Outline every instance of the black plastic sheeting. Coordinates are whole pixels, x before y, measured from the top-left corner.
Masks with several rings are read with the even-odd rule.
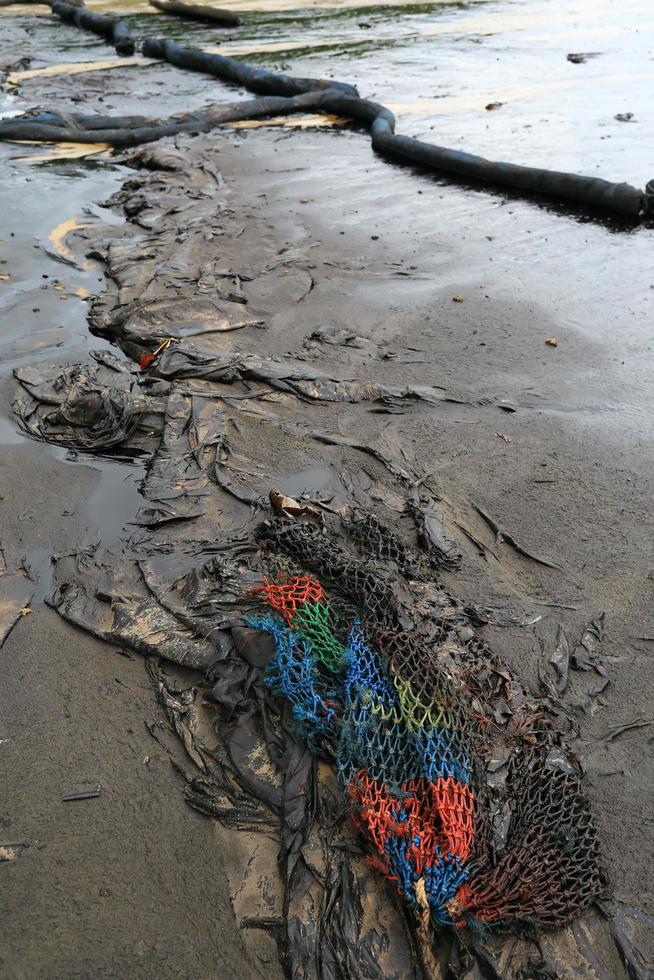
[[[114,45],[117,54],[124,56],[130,56],[134,54],[136,47],[127,22],[107,15],[95,13],[84,8],[67,3],[62,0],[55,0],[51,4],[52,12],[66,22],[90,31],[104,38]]]
[[[71,117],[73,124],[65,125],[69,118],[50,113],[31,113],[0,123],[0,139],[20,139],[36,141],[105,142],[115,146],[131,146],[183,132],[204,131],[225,122],[273,113],[281,115],[309,108],[313,111],[346,116],[369,129],[374,150],[384,156],[440,174],[449,174],[490,186],[496,185],[617,213],[632,219],[652,212],[653,200],[649,185],[646,193],[626,183],[613,183],[599,178],[493,161],[465,152],[426,143],[395,133],[395,117],[387,107],[359,97],[357,89],[352,85],[327,79],[298,78],[274,72],[225,56],[185,47],[168,38],[149,38],[143,42],[142,51],[145,56],[165,60],[176,66],[208,73],[267,97],[280,97],[287,100],[272,107],[263,100],[246,104],[242,111],[248,115],[237,115],[237,107],[211,107],[204,111],[162,120],[141,120],[140,126],[123,117]],[[65,8],[67,18],[107,36],[105,23],[113,21],[55,1],[52,8]]]

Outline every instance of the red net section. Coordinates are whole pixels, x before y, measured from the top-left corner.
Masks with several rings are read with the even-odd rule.
[[[465,915],[485,924],[537,921],[543,925],[557,926],[566,923],[580,912],[580,896],[577,884],[567,873],[567,861],[557,842],[548,838],[544,828],[530,828],[516,839],[512,848],[502,856],[495,867],[471,879],[460,888],[450,909],[453,919]]]
[[[264,584],[252,590],[251,595],[258,595],[290,625],[298,610],[308,602],[314,603],[326,601],[323,588],[318,580],[309,576],[295,576],[282,581],[273,581],[267,578],[264,579]]]
[[[428,784],[428,791],[433,800],[434,808],[440,817],[442,828],[442,839],[447,852],[455,855],[465,862],[468,858],[472,849],[475,835],[474,821],[475,801],[470,787],[462,784],[453,778],[446,778]]]
[[[465,862],[470,854],[474,838],[474,797],[470,788],[450,778],[430,782],[420,779],[403,784],[398,793],[391,793],[386,785],[372,778],[367,770],[361,770],[352,779],[347,789],[347,795],[352,807],[353,820],[381,856],[388,852],[388,842],[393,838],[401,838],[407,843],[406,855],[418,875],[422,874],[425,866],[433,863],[437,853],[455,856]],[[390,854],[385,865],[387,876],[392,877]]]

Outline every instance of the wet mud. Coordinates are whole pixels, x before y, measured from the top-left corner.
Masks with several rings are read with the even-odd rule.
[[[196,580],[171,593],[210,554],[217,533],[262,515],[271,488],[335,511],[352,502],[390,518],[410,540],[412,485],[429,504],[432,538],[446,534],[462,562],[438,574],[447,591],[486,613],[482,633],[525,689],[541,694],[545,676],[580,726],[577,741],[614,893],[611,929],[593,916],[544,939],[543,957],[557,975],[620,976],[625,957],[634,976],[648,975],[652,895],[642,854],[651,853],[649,727],[651,621],[651,410],[648,255],[651,231],[442,182],[376,160],[357,132],[318,129],[289,133],[261,128],[164,141],[150,157],[47,162],[17,160],[25,147],[2,148],[16,192],[8,204],[12,236],[3,236],[6,362],[19,382],[5,381],[8,486],[66,474],[37,498],[26,544],[8,525],[2,534],[7,570],[26,591],[12,600],[35,610],[16,619],[2,654],[24,641],[26,669],[40,673],[39,629],[53,631],[59,664],[77,660],[92,642],[40,606],[41,596],[99,637],[206,672],[221,649],[213,625],[229,621],[239,597],[225,593],[226,610],[208,606]],[[166,946],[170,972],[223,976],[243,954],[253,975],[272,968],[281,920],[275,835],[256,834],[259,875],[243,876],[254,838],[198,818],[186,807],[193,842],[182,860],[211,866],[215,899],[193,893],[190,874],[175,880],[160,857],[161,837],[176,845],[180,833],[167,819],[149,838],[148,859],[161,889],[184,893],[190,906],[230,927],[229,893],[240,930],[226,940],[228,967],[195,962],[181,938]],[[565,87],[556,81],[494,111],[454,104],[437,124],[513,150],[536,145],[547,167],[582,156],[616,179],[648,177],[642,132],[637,153],[611,142],[631,124],[599,121],[603,79],[611,79],[617,113],[639,88],[632,78],[621,95],[600,57],[575,65],[564,50],[600,50],[590,39],[613,27],[609,8],[583,32],[566,37],[567,14],[558,21],[561,72],[593,69],[598,109],[592,125],[567,115],[575,145],[546,138],[567,114]],[[207,103],[207,85],[226,95],[223,85],[153,64],[88,73],[32,76],[4,90],[5,108],[20,112],[26,101],[66,105],[85,79],[81,111],[141,111],[144,105]],[[196,809],[225,819],[225,800],[216,801],[214,744],[198,674],[179,675],[168,663],[135,682],[139,697],[106,714],[106,740],[154,711],[149,683],[185,747],[186,797]],[[406,105],[434,50],[396,46],[344,54],[334,76],[376,86],[376,99],[395,76],[406,80]],[[519,54],[502,60],[483,92],[453,96],[472,100],[512,88],[510,76],[544,26],[544,12],[513,11],[495,35],[478,34],[483,47],[516,44]],[[455,12],[437,26],[430,12],[406,14],[408,28],[425,15],[438,42],[439,70],[453,90],[468,59],[450,52]],[[381,975],[407,976],[412,950],[395,910],[376,926],[391,938]],[[12,832],[34,844],[7,868],[30,882],[39,831],[25,819],[27,803],[7,807]],[[111,389],[112,401],[65,405],[53,382],[74,363],[82,363],[86,396]],[[535,955],[533,945],[489,947],[501,976],[511,976]],[[39,524],[35,514],[53,512],[69,494],[88,516],[73,536],[63,516]],[[93,952],[78,945],[74,961],[52,946],[60,976],[94,969]],[[47,976],[48,937],[25,968],[16,942],[6,969]],[[293,74],[324,75],[326,51],[294,53]],[[101,941],[107,976],[127,975],[114,932]],[[553,117],[526,147],[525,117],[535,99]],[[93,713],[74,706],[66,737],[81,747]],[[353,861],[348,887],[376,896],[380,884]],[[10,701],[16,734],[23,731],[21,673],[15,673]],[[180,782],[160,776],[161,808],[181,804]],[[329,879],[312,838],[301,873]],[[7,403],[15,395],[22,432],[60,447],[18,441]],[[114,594],[124,606],[122,620],[98,612],[97,598]],[[603,612],[607,630],[599,652],[583,630]],[[76,882],[84,882],[98,858],[83,827],[86,848]],[[11,931],[27,938],[37,922],[37,904]],[[177,744],[156,728],[167,749],[147,736],[163,761]],[[433,126],[428,115],[406,113],[416,133]],[[78,59],[107,51],[75,38]],[[149,954],[142,976],[164,975],[161,961]],[[273,798],[270,772],[254,767],[255,777]],[[82,658],[79,671],[96,685],[98,668]],[[81,769],[62,783],[91,782],[97,773]],[[475,967],[449,959],[454,975],[473,976]],[[140,868],[144,855],[134,848],[120,866]],[[43,813],[43,826],[63,826],[55,808]],[[192,492],[174,493],[168,465]],[[132,957],[138,940],[125,919],[124,934]],[[365,917],[393,907],[386,898],[362,913]],[[100,911],[87,916],[90,937],[104,918]],[[634,76],[638,75],[639,38],[631,38]],[[134,794],[143,780],[129,775],[123,792]],[[120,659],[109,647],[100,654],[103,665]],[[87,696],[100,712],[106,705],[92,688]],[[51,705],[52,692],[39,688],[38,704]],[[121,827],[138,837],[135,813]],[[300,922],[313,921],[307,907],[296,907]],[[233,744],[232,763],[250,746]],[[137,575],[126,558],[139,550]],[[185,546],[172,560],[168,541]],[[126,768],[113,753],[112,773]],[[95,806],[101,798],[61,806]],[[496,122],[508,107],[514,122]],[[155,888],[140,900],[159,902]]]

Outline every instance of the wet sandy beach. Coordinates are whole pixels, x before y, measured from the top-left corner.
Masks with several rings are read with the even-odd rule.
[[[196,138],[220,174],[216,195],[227,216],[220,248],[243,269],[283,262],[286,274],[243,280],[249,309],[265,323],[239,332],[239,344],[267,355],[294,353],[319,368],[351,356],[314,336],[363,338],[369,345],[368,372],[389,382],[439,386],[454,399],[395,414],[379,414],[353,406],[327,406],[324,417],[341,436],[362,438],[425,472],[443,500],[464,559],[462,569],[442,578],[462,598],[500,611],[482,633],[533,691],[560,624],[575,638],[600,611],[606,613],[606,689],[579,710],[579,742],[614,891],[629,907],[654,915],[650,877],[653,774],[649,726],[605,740],[616,727],[652,719],[652,475],[652,229],[595,214],[433,178],[373,156],[366,135],[341,122],[298,118],[293,125],[241,126]],[[30,843],[18,858],[3,865],[1,972],[8,978],[280,976],[273,940],[262,933],[254,954],[240,942],[213,824],[184,805],[177,773],[146,727],[160,712],[142,665],[68,625],[42,602],[49,590],[50,557],[93,539],[108,543],[125,536],[140,504],[142,464],[87,458],[29,440],[17,432],[11,411],[16,367],[80,359],[111,344],[88,333],[87,304],[108,285],[101,261],[87,258],[79,226],[123,225],[124,216],[102,204],[135,172],[104,146],[81,158],[37,160],[59,150],[0,144],[3,166],[0,286],[2,379],[0,540],[7,569],[26,562],[37,582],[31,613],[20,619],[0,651],[5,666],[0,743],[3,765],[3,843]],[[571,6],[552,2],[320,7],[235,3],[244,10],[244,26],[231,34],[150,14],[143,3],[122,6],[142,36],[160,31],[201,47],[215,45],[271,68],[355,82],[362,93],[392,107],[403,132],[503,159],[588,173],[643,186],[654,174],[653,110],[646,97],[654,70],[647,4],[578,3]],[[156,63],[74,73],[34,73],[52,66],[116,60],[109,47],[48,17],[15,9],[0,16],[6,42],[1,64],[10,74],[0,95],[0,113],[36,106],[161,114],[234,99],[234,91],[214,80]],[[494,539],[472,505],[479,504],[531,551],[551,558],[562,570],[539,567]],[[99,799],[61,803],[64,787],[87,782],[103,786]],[[192,155],[193,137],[182,137],[177,146]],[[565,59],[573,51],[590,55],[582,64]],[[299,489],[291,473],[285,492]]]

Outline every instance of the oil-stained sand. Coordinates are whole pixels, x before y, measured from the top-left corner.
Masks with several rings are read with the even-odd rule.
[[[251,291],[268,313],[260,343],[269,353],[299,350],[312,331],[344,328],[396,349],[397,375],[486,397],[489,406],[439,408],[418,433],[404,416],[369,417],[432,469],[453,510],[467,515],[470,500],[479,501],[521,540],[565,566],[565,576],[523,563],[499,548],[500,559],[483,560],[463,538],[464,570],[447,578],[453,589],[476,601],[564,603],[580,609],[538,607],[546,618],[528,629],[489,627],[485,632],[525,681],[536,685],[541,640],[552,649],[559,621],[575,636],[593,613],[604,609],[609,627],[604,657],[611,685],[594,714],[581,716],[589,790],[598,816],[615,889],[633,906],[653,912],[646,857],[651,854],[651,758],[648,728],[632,730],[607,743],[593,741],[616,725],[651,716],[652,689],[651,638],[651,442],[650,231],[615,228],[491,194],[439,184],[372,159],[366,142],[356,135],[314,132],[285,134],[258,130],[216,138],[216,161],[237,214],[268,227],[269,246],[297,249],[314,282],[311,293],[292,303]],[[4,645],[11,741],[0,749],[15,751],[20,761],[16,789],[7,782],[5,841],[29,840],[33,845],[6,868],[15,891],[6,969],[8,976],[111,976],[142,975],[231,975],[216,958],[220,949],[241,956],[209,824],[183,806],[177,780],[162,756],[157,765],[141,761],[159,752],[141,722],[157,713],[141,667],[71,630],[36,603]],[[611,118],[632,105],[647,119],[639,82],[627,73],[609,112],[600,82],[573,140],[555,143],[569,94],[554,94],[544,108],[537,93],[511,109],[447,120],[447,134],[503,146],[505,157],[532,154],[547,165],[591,159],[605,176],[637,182],[651,175],[646,132]],[[84,505],[92,491],[86,465],[63,464],[35,445],[26,450],[14,444],[2,477],[6,524],[0,537],[13,562],[36,548],[46,575],[48,553],[69,548],[72,534],[62,511]],[[20,225],[20,200],[13,189],[19,250],[1,234],[12,284],[2,287],[4,356],[32,363],[30,347],[63,323],[61,359],[86,346],[83,303],[39,288],[44,272],[78,288],[83,282],[67,265],[53,267],[30,247],[40,230]],[[193,90],[182,98],[207,102],[207,82],[154,66],[136,83],[127,70],[88,92],[90,111],[109,96],[117,107],[163,97],[156,80]],[[43,214],[43,232],[80,211],[76,197],[85,165],[29,179],[25,162],[11,169],[18,192],[54,194],[63,214]],[[428,94],[420,51],[400,94],[397,66],[378,85],[398,98]],[[63,784],[97,780],[104,785],[100,799],[61,804]],[[596,22],[585,37],[573,33],[552,46],[563,61],[567,49],[615,48],[615,40],[592,40]],[[367,61],[340,62],[335,77],[371,80],[380,67]],[[20,93],[28,104],[67,99],[73,89],[26,87]],[[443,47],[431,83],[453,89],[455,58]],[[498,70],[502,93],[511,89],[520,62],[512,54]],[[95,173],[97,202],[110,194],[121,174]],[[111,541],[136,497],[99,531]],[[92,521],[101,526],[118,495],[110,492]],[[194,908],[192,927],[183,921],[182,909]],[[348,432],[347,415],[339,410],[338,427]],[[89,49],[101,58],[108,50],[92,43]],[[476,534],[494,548],[481,523]],[[25,148],[1,148],[4,159]]]

